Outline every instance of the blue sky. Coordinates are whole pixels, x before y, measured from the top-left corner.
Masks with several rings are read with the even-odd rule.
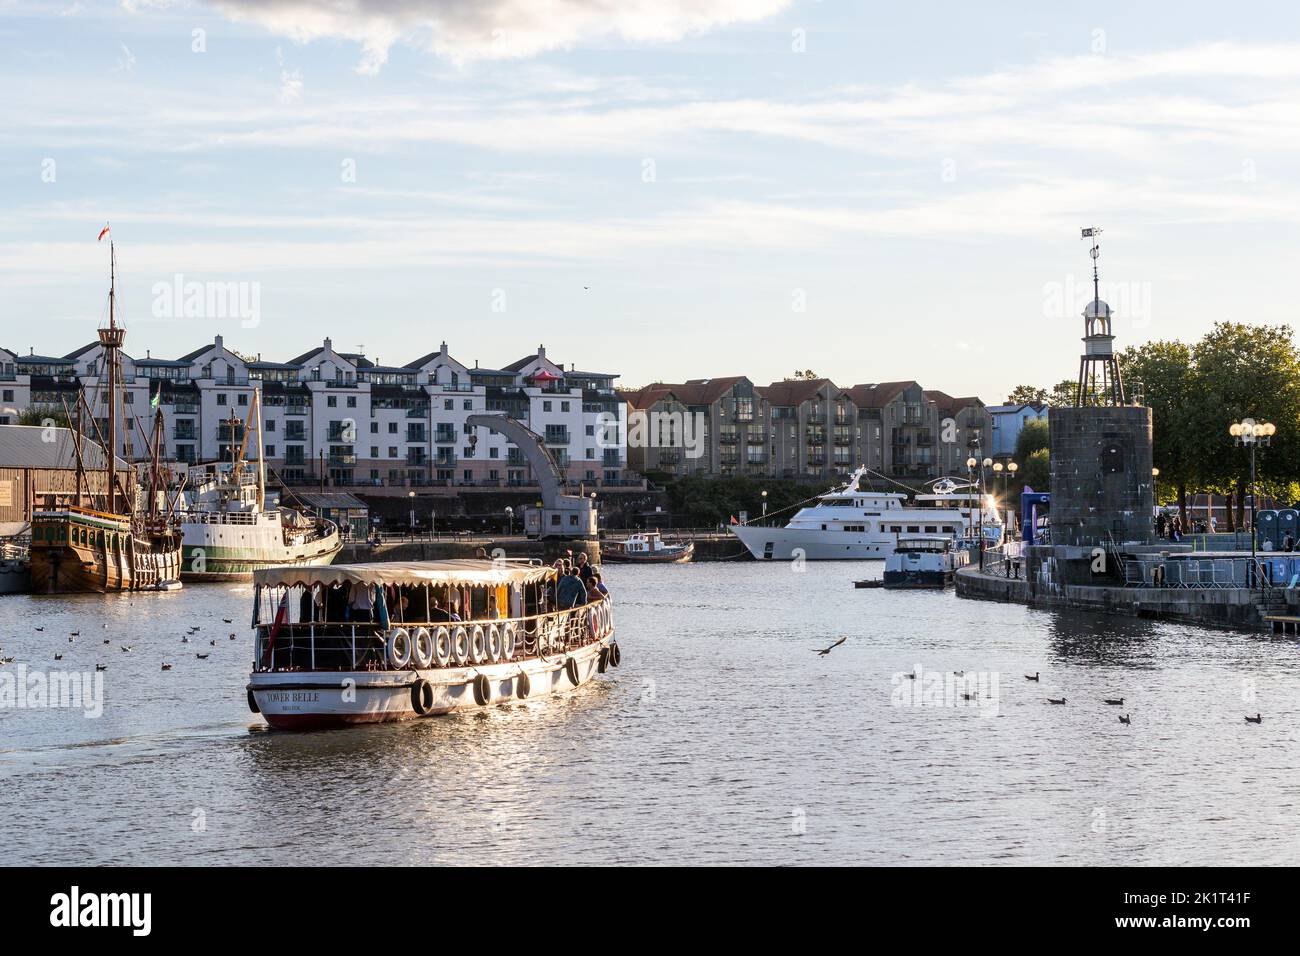
[[[551,0],[542,15],[528,0],[215,0],[211,3],[0,0],[0,343],[13,350],[63,353],[90,339],[103,310],[105,251],[93,239],[105,220],[117,239],[129,352],[176,356],[221,333],[238,350],[284,360],[328,336],[387,364],[401,364],[448,342],[459,360],[499,366],[545,342],[552,357],[585,369],[620,372],[626,384],[742,373],[764,383],[808,367],[845,385],[903,378],[995,402],[1020,381],[1047,385],[1075,373],[1089,261],[1078,227],[1103,225],[1103,290],[1118,309],[1119,345],[1160,337],[1195,338],[1215,320],[1294,321],[1287,281],[1300,250],[1300,11],[1284,4],[874,4],[724,0]],[[153,287],[185,279],[258,284],[260,319],[155,317]]]

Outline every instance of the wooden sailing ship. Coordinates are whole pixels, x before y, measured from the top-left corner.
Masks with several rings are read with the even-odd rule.
[[[126,330],[115,321],[115,252],[110,238],[110,281],[108,326],[97,330],[102,349],[107,415],[102,433],[83,392],[78,398],[74,443],[77,477],[75,503],[33,512],[30,557],[32,591],[38,593],[114,592],[179,587],[181,560],[181,537],[165,505],[165,483],[160,494],[161,411],[156,411],[150,451],[151,463],[147,508],[139,508],[133,472],[128,468],[129,481],[124,482],[116,454],[122,383],[121,352]],[[84,409],[93,429],[107,477],[104,495],[92,495],[87,475],[86,440],[80,423]]]

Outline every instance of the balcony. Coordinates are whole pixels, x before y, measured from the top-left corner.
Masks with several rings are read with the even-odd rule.
[[[806,439],[806,443],[810,446],[823,446],[826,442],[826,436],[822,433],[809,433]]]
[[[546,444],[568,444],[570,440],[569,430],[563,427],[547,426],[544,439]]]
[[[178,403],[173,406],[174,414],[181,415],[189,414],[190,415],[195,415],[199,413],[199,407],[197,404],[183,403]]]
[[[354,466],[357,462],[357,456],[354,454],[331,454],[328,458],[329,464],[335,466]]]
[[[285,406],[284,410],[284,414],[290,416],[306,416],[308,413],[308,407],[304,405],[293,404]]]
[[[837,446],[851,446],[854,440],[852,436],[848,435],[837,435],[834,438],[834,444]]]
[[[738,441],[738,434],[727,433],[725,434],[721,434],[719,438],[720,443],[726,445],[735,445]]]
[[[661,464],[678,464],[681,460],[681,454],[678,450],[666,449],[659,451],[658,459]]]
[[[453,444],[457,442],[457,436],[454,430],[439,428],[435,434],[434,442],[440,444]]]
[[[407,418],[427,418],[429,414],[429,406],[425,405],[408,408],[405,413]]]
[[[177,441],[195,441],[199,438],[196,431],[192,426],[188,428],[182,428],[178,427],[174,430],[173,439]]]

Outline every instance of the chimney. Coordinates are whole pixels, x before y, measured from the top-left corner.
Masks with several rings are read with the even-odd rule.
[[[332,341],[330,337],[326,337],[323,343],[324,349],[328,351],[332,349]]]
[[[545,359],[546,355],[545,349],[544,345],[539,345],[537,355],[538,358]]]
[[[440,351],[439,349],[440,354],[445,355],[447,354],[447,344],[444,339],[440,345]]]
[[[215,346],[218,348],[223,348],[223,335],[217,334],[214,339]]]

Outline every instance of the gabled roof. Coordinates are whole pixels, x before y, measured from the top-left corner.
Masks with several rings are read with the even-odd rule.
[[[323,351],[323,346],[312,349],[306,353],[290,359],[290,364],[301,366],[306,364],[312,359]]]
[[[187,363],[191,363],[200,356],[206,352],[215,348],[215,343],[208,343],[191,352],[181,356],[179,360]]]
[[[829,379],[821,378],[812,380],[798,379],[775,382],[768,386],[756,389],[769,404],[783,407],[800,405],[819,396],[822,390],[829,385],[833,390],[840,391]]]
[[[518,372],[536,360],[541,357],[540,353],[533,353],[505,366],[505,371]]]
[[[44,365],[48,364],[69,365],[75,364],[75,360],[67,358],[29,354],[30,355],[19,355],[15,356],[15,362],[20,365],[25,364],[39,364]]]
[[[655,404],[669,398],[675,398],[675,386],[660,384],[652,384],[638,389],[630,390],[618,390],[617,395],[634,409],[643,410],[650,408]]]
[[[76,359],[101,345],[98,341],[92,341],[67,354],[64,358],[72,359]]]
[[[892,401],[910,386],[919,386],[916,381],[897,381],[872,384],[861,384],[850,387],[846,392],[857,407],[862,408],[882,408]]]
[[[969,406],[983,407],[983,401],[977,397],[971,396],[954,398],[941,391],[935,390],[927,390],[922,393],[927,400],[933,402],[941,410],[953,415]]]
[[[49,440],[45,426],[0,425],[0,468],[76,469],[75,435],[70,429],[59,427],[54,429],[54,441]],[[105,458],[102,448],[88,437],[82,439],[81,448],[86,467],[91,470],[104,468]],[[127,468],[127,463],[118,457],[117,464],[119,468]]]

